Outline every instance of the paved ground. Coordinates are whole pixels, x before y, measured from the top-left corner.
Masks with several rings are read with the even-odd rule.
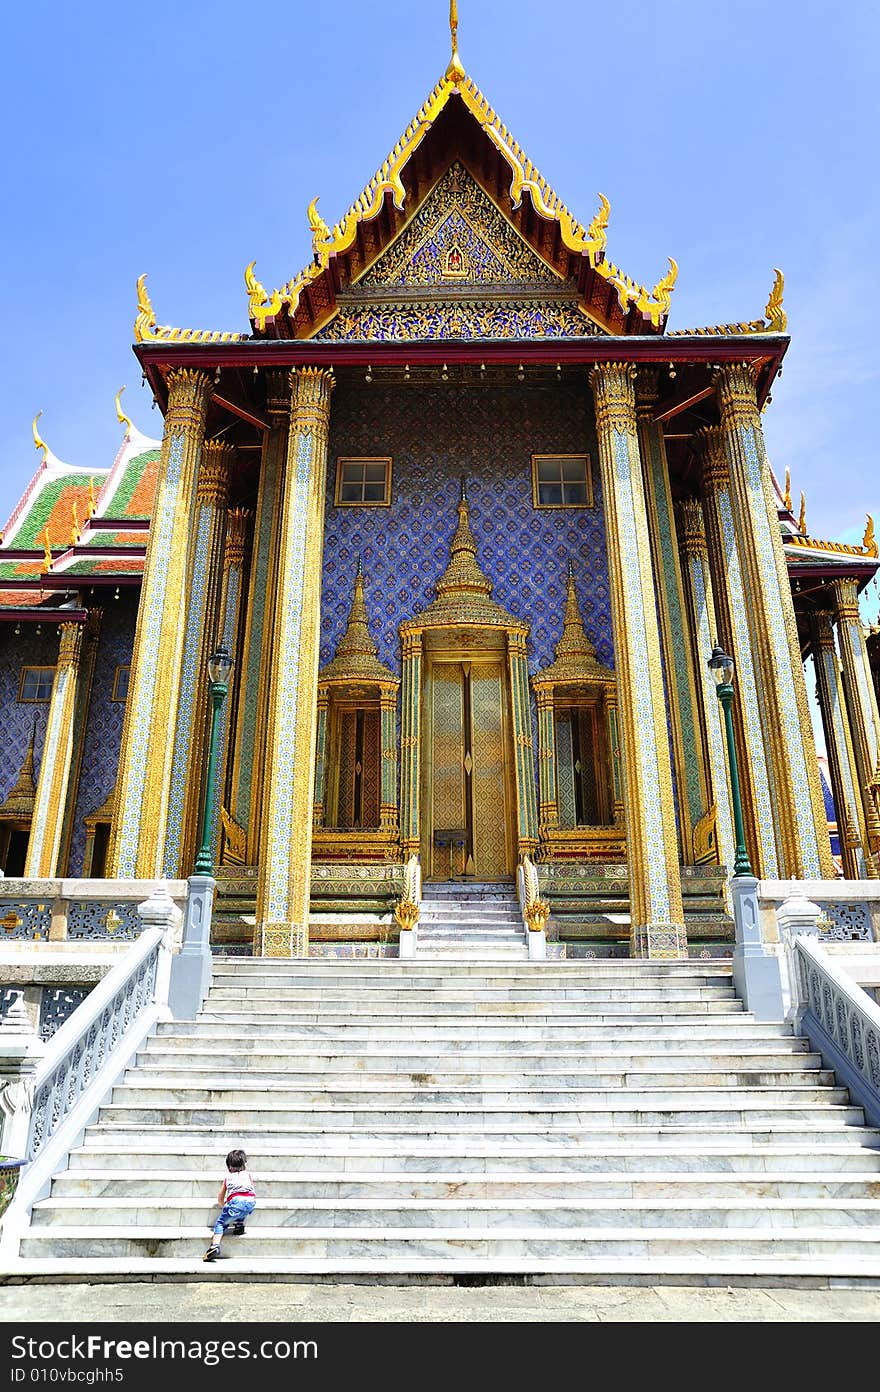
[[[739,1289],[648,1286],[509,1288],[462,1288],[320,1285],[275,1282],[248,1289],[252,1307],[257,1290],[260,1321],[381,1322],[520,1322],[543,1321],[638,1322],[880,1322],[880,1290]],[[4,1285],[0,1294],[0,1322],[121,1322],[236,1321],[242,1310],[242,1288],[213,1281],[186,1283],[148,1283]]]

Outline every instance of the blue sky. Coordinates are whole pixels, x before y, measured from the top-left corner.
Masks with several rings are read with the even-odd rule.
[[[315,193],[330,224],[345,211],[406,126],[448,61],[448,0],[318,5],[292,0],[195,0],[119,6],[92,0],[74,6],[35,0],[6,14],[2,92],[5,130],[0,425],[0,526],[39,461],[30,436],[34,413],[52,450],[71,463],[106,468],[120,440],[112,397],[126,383],[125,409],[148,434],[162,431],[131,352],[136,277],[145,270],[159,322],[246,331],[245,263],[256,258],[258,277],[270,288],[290,278],[311,256],[305,208]],[[657,0],[620,0],[612,7],[558,0],[552,8],[517,0],[460,0],[459,48],[466,68],[544,175],[582,221],[592,219],[600,190],[610,198],[609,254],[629,275],[652,286],[673,254],[680,266],[671,329],[760,316],[777,266],[784,270],[791,345],[764,424],[777,476],[790,467],[794,497],[806,491],[808,525],[813,535],[859,542],[869,510],[880,520],[875,434],[878,368],[871,335],[880,295],[876,89],[880,75],[880,9],[866,0],[846,0],[832,11],[815,0]],[[871,588],[864,617],[876,620],[879,596]]]

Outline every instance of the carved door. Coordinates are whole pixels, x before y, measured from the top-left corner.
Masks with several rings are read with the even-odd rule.
[[[512,873],[507,767],[506,670],[501,662],[465,662],[439,661],[431,664],[427,694],[425,779],[423,861],[432,879],[459,879],[463,874],[478,881],[502,879]]]

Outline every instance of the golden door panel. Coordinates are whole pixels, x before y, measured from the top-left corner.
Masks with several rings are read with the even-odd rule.
[[[432,878],[444,879],[459,875],[465,870],[477,880],[502,878],[510,872],[508,809],[506,782],[504,699],[505,668],[500,664],[434,663],[429,670],[428,757],[422,764],[426,785],[423,859]],[[435,832],[457,830],[465,832],[466,845],[434,845]]]

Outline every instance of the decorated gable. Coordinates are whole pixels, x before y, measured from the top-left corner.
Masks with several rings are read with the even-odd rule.
[[[340,293],[338,313],[316,337],[328,339],[401,340],[437,337],[460,338],[587,336],[601,331],[580,307],[576,288],[559,277],[521,237],[460,161],[451,165],[397,239],[348,291]]]

